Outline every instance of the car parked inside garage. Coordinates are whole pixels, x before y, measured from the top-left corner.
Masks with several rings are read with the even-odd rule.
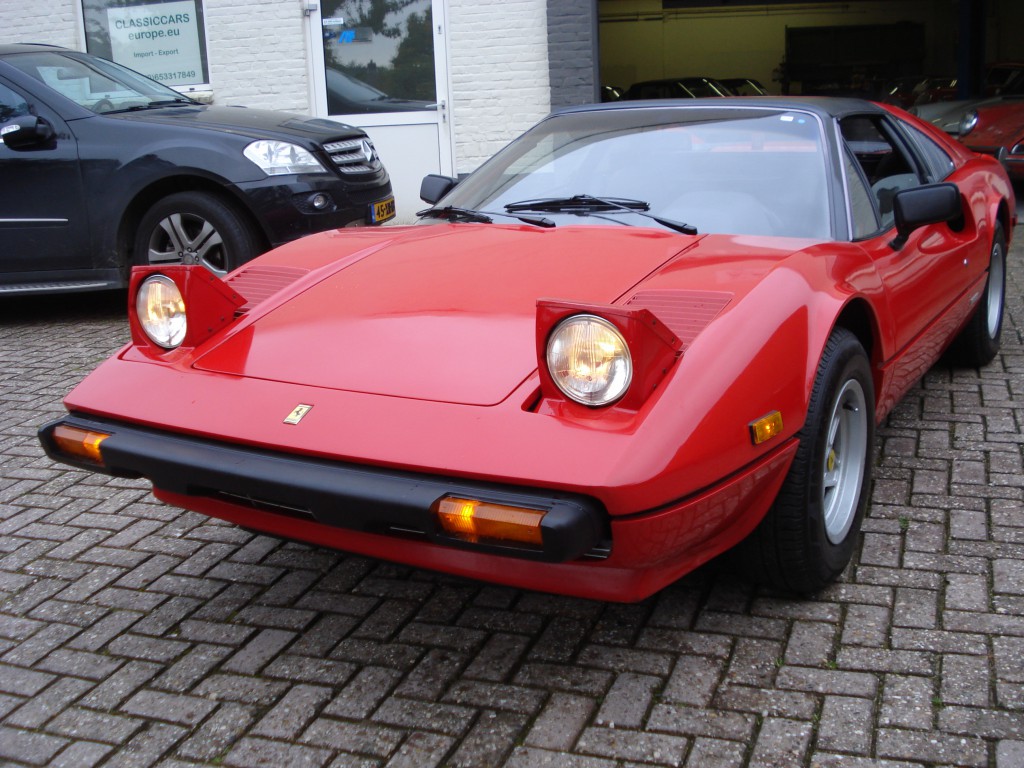
[[[643,81],[632,84],[626,92],[624,98],[628,100],[722,97],[732,95],[728,87],[708,77],[680,77]]]
[[[389,176],[366,133],[349,125],[282,112],[200,104],[163,85],[99,57],[53,46],[23,44],[0,47],[0,294],[93,290],[125,286],[131,265],[184,263],[201,265],[223,275],[270,248],[312,233],[351,225],[380,223],[396,215]]]
[[[1011,179],[1018,183],[1024,181],[1024,99],[1006,99],[1001,102],[971,110],[965,114],[961,121],[959,139],[971,150],[996,157],[1003,165]]]

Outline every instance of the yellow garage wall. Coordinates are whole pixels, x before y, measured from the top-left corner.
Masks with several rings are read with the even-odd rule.
[[[773,81],[773,73],[785,54],[786,27],[883,24],[906,20],[926,24],[926,47],[934,59],[924,62],[929,73],[955,73],[956,3],[927,0],[894,0],[889,2],[811,3],[777,6],[753,5],[720,10],[713,9],[662,11],[660,0],[599,0],[600,68],[602,83],[626,87],[636,81],[677,76],[752,77],[761,81],[772,92],[779,93],[779,84]]]

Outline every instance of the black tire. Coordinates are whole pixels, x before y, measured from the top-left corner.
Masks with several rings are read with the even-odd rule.
[[[987,279],[982,298],[967,324],[952,342],[946,358],[955,365],[971,368],[983,367],[993,360],[999,351],[1005,299],[1005,276],[1007,247],[1005,233],[1001,223],[995,222]]]
[[[136,265],[201,264],[216,274],[223,275],[260,254],[259,237],[248,222],[228,204],[212,194],[204,192],[179,192],[161,199],[142,217],[135,237],[133,261]]]
[[[752,576],[780,590],[804,594],[814,593],[838,578],[851,559],[869,497],[874,448],[874,390],[868,356],[853,333],[838,327],[828,340],[819,364],[811,395],[806,423],[799,434],[800,442],[792,465],[774,504],[760,524],[739,549],[740,561]]]

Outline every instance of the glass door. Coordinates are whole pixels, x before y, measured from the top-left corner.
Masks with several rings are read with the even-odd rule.
[[[319,7],[309,11],[314,114],[364,128],[368,133],[391,176],[395,192],[399,222],[408,222],[422,205],[418,196],[420,180],[428,173],[453,174],[452,140],[447,111],[448,85],[444,0],[320,0]]]

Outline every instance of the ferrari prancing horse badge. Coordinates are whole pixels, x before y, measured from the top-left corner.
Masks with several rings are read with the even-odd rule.
[[[303,418],[311,409],[314,406],[305,404],[299,404],[294,408],[284,420],[284,424],[290,424],[294,425],[299,423]]]

